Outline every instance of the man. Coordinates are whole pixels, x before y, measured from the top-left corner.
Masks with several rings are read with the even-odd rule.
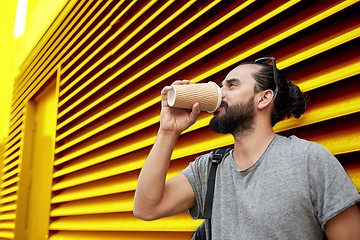
[[[294,136],[288,138],[275,134],[272,127],[286,116],[300,117],[306,106],[306,98],[299,88],[291,83],[275,66],[275,59],[268,58],[242,64],[230,71],[221,84],[221,88],[223,101],[210,123],[210,129],[223,134],[230,133],[234,138],[234,150],[229,153],[218,166],[213,203],[212,224],[212,239],[322,239],[325,232],[329,239],[360,239],[360,216],[356,205],[360,200],[360,196],[346,173],[338,161],[324,148],[317,144],[300,139]],[[191,126],[196,120],[200,112],[198,103],[194,104],[191,111],[168,107],[166,93],[173,88],[167,85],[162,91],[162,108],[157,138],[141,171],[134,200],[134,216],[146,220],[152,220],[182,212],[188,209],[193,218],[202,218],[209,164],[209,153],[199,157],[180,174],[165,182],[165,178],[173,148],[181,132]],[[191,84],[188,80],[174,82],[174,84]],[[271,60],[272,65],[264,64]]]

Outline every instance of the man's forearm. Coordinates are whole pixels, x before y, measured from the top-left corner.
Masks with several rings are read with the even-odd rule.
[[[163,196],[166,176],[170,160],[174,146],[179,136],[179,134],[171,132],[167,132],[159,130],[156,140],[139,175],[138,183],[135,195],[134,202],[134,213],[136,217],[143,218],[150,218],[146,215],[153,214],[156,209],[161,201]]]

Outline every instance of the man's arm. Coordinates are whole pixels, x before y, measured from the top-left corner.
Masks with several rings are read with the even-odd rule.
[[[139,175],[138,183],[134,199],[134,207],[133,212],[135,217],[145,220],[152,220],[176,214],[184,211],[195,205],[195,197],[192,189],[186,177],[182,173],[165,182],[166,175],[174,146],[181,132],[191,126],[196,120],[200,113],[199,104],[194,104],[192,111],[174,108],[170,108],[167,103],[167,92],[171,90],[171,87],[166,87],[161,91],[162,103],[162,108],[160,118],[160,126],[156,140]],[[177,81],[173,84],[190,84],[189,81]]]
[[[360,214],[358,209],[356,205],[353,205],[342,212],[338,214],[329,220],[327,222],[325,226],[325,232],[329,240],[360,240]]]

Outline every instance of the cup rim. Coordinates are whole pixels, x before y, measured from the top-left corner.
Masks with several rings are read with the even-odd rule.
[[[220,107],[222,100],[222,95],[220,87],[215,82],[211,81],[207,82],[210,83],[211,83],[215,85],[218,92],[218,101],[216,107],[213,111],[206,111],[209,113],[213,113]]]

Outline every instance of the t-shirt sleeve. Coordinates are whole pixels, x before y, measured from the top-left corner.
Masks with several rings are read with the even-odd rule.
[[[311,192],[311,196],[314,207],[314,212],[323,230],[327,221],[339,213],[356,203],[360,201],[360,196],[353,183],[340,163],[327,149],[318,144],[313,143],[307,155],[309,160],[308,171],[310,172],[309,181]]]
[[[196,205],[189,209],[190,216],[194,219],[203,219],[203,213],[202,209],[203,209],[204,198],[206,190],[207,169],[208,169],[209,155],[207,154],[199,157],[194,161],[190,163],[188,167],[184,169],[181,173],[186,176],[193,190],[196,200]]]

